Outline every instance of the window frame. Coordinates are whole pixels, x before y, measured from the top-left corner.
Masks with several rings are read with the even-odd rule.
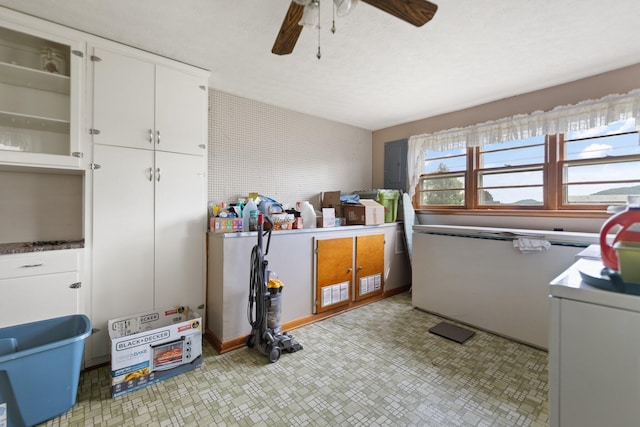
[[[621,163],[627,161],[640,161],[640,154],[633,155],[613,156],[611,161],[603,162],[602,158],[582,159],[566,160],[564,154],[566,150],[564,150],[565,143],[576,141],[576,139],[570,140],[565,140],[565,134],[559,134],[557,137],[558,141],[557,146],[557,158],[555,171],[557,184],[556,187],[557,205],[556,209],[561,210],[606,210],[608,206],[591,204],[575,204],[565,203],[564,190],[563,170],[565,165],[583,165],[606,164]],[[640,139],[640,131],[634,131],[630,132],[622,132],[614,136],[633,134],[637,134]],[[594,137],[581,138],[580,140],[597,140],[604,136],[592,136]],[[595,181],[592,183],[606,183],[612,181]],[[637,182],[637,180],[628,180],[628,182]]]
[[[421,190],[423,178],[428,179],[439,176],[453,178],[458,176],[462,176],[465,182],[464,189],[464,203],[461,205],[420,205],[423,206],[429,206],[429,208],[463,210],[467,210],[467,192],[469,176],[468,174],[470,158],[468,148],[466,148],[464,154],[452,156],[443,156],[430,158],[434,161],[446,159],[453,157],[460,157],[465,156],[466,163],[464,171],[431,172],[421,174],[416,189],[415,198],[416,202],[422,199],[421,194],[427,192],[432,192],[432,190]],[[419,206],[417,203],[415,205]]]
[[[538,146],[543,146],[544,151],[542,163],[532,163],[523,165],[481,168],[481,155],[485,153],[480,146],[472,147],[473,155],[475,159],[474,166],[471,172],[474,176],[474,187],[470,189],[472,200],[476,209],[489,210],[495,209],[500,210],[538,210],[545,209],[548,205],[548,197],[545,184],[546,168],[547,164],[548,136],[547,135],[541,143],[533,143],[521,146],[502,149],[492,150],[492,152],[501,151],[513,151]],[[481,174],[488,173],[487,174],[513,171],[514,172],[522,172],[528,170],[540,170],[542,173],[542,205],[515,205],[511,204],[505,205],[496,204],[492,205],[488,204],[481,204],[479,194],[481,189],[478,185],[480,181]],[[539,187],[539,185],[525,185],[521,186],[503,186],[500,188],[522,188]],[[465,187],[465,194],[467,189]]]
[[[460,206],[438,205],[419,205],[421,189],[423,178],[436,176],[434,173],[420,175],[415,190],[414,204],[419,211],[431,211],[441,213],[516,214],[538,215],[542,216],[565,215],[595,217],[606,216],[607,205],[585,204],[570,204],[564,202],[563,169],[565,165],[615,163],[633,160],[640,161],[640,154],[636,154],[613,157],[610,162],[603,162],[602,158],[566,160],[564,154],[564,144],[574,140],[565,140],[565,134],[546,135],[543,143],[545,152],[543,164],[522,165],[510,167],[480,168],[480,147],[466,147],[467,167],[465,173],[464,204]],[[543,205],[494,205],[480,204],[478,186],[480,174],[487,171],[493,172],[502,170],[507,171],[511,170],[526,169],[533,166],[540,167],[543,175],[542,183],[543,189]],[[617,135],[636,134],[640,138],[640,130],[629,132],[623,132]],[[582,139],[594,139],[599,137],[590,137]]]

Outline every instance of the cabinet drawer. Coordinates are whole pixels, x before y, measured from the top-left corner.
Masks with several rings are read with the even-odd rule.
[[[0,256],[0,279],[31,276],[54,273],[74,271],[79,271],[79,250],[61,250],[23,254],[16,254]]]

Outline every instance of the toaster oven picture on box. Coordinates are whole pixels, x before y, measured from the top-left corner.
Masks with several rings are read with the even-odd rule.
[[[151,371],[158,371],[170,369],[181,364],[190,362],[192,359],[192,336],[182,336],[180,339],[151,346],[152,350],[152,366]]]

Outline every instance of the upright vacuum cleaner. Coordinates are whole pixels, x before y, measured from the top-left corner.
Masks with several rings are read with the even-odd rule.
[[[251,255],[251,264],[250,287],[248,307],[248,319],[252,328],[251,332],[246,341],[246,345],[251,348],[257,345],[257,349],[273,363],[277,361],[283,351],[291,353],[304,349],[290,334],[281,332],[281,304],[283,285],[279,280],[269,278],[271,272],[267,269],[268,261],[264,258],[268,254],[273,224],[271,218],[259,213],[257,224],[258,237],[257,244],[253,247]],[[268,234],[266,250],[263,255],[263,237]],[[264,219],[272,226],[265,233],[264,229]]]

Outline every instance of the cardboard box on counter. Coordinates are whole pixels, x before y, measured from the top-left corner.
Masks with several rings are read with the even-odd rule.
[[[335,212],[334,217],[337,218],[343,217],[343,213],[340,199],[341,193],[340,191],[329,191],[322,193],[322,208],[334,208]]]
[[[322,228],[332,227],[336,227],[336,223],[335,208],[322,208],[322,225],[321,223]]]
[[[107,321],[111,343],[111,395],[115,397],[194,369],[202,365],[202,316],[191,308],[179,306],[160,309],[149,312],[119,318]]]
[[[231,218],[211,217],[210,220],[210,230],[216,233],[241,232],[243,231],[243,218]]]
[[[347,225],[375,225],[384,224],[384,206],[371,199],[360,199],[360,204],[354,205],[350,204],[346,204],[342,206]]]

